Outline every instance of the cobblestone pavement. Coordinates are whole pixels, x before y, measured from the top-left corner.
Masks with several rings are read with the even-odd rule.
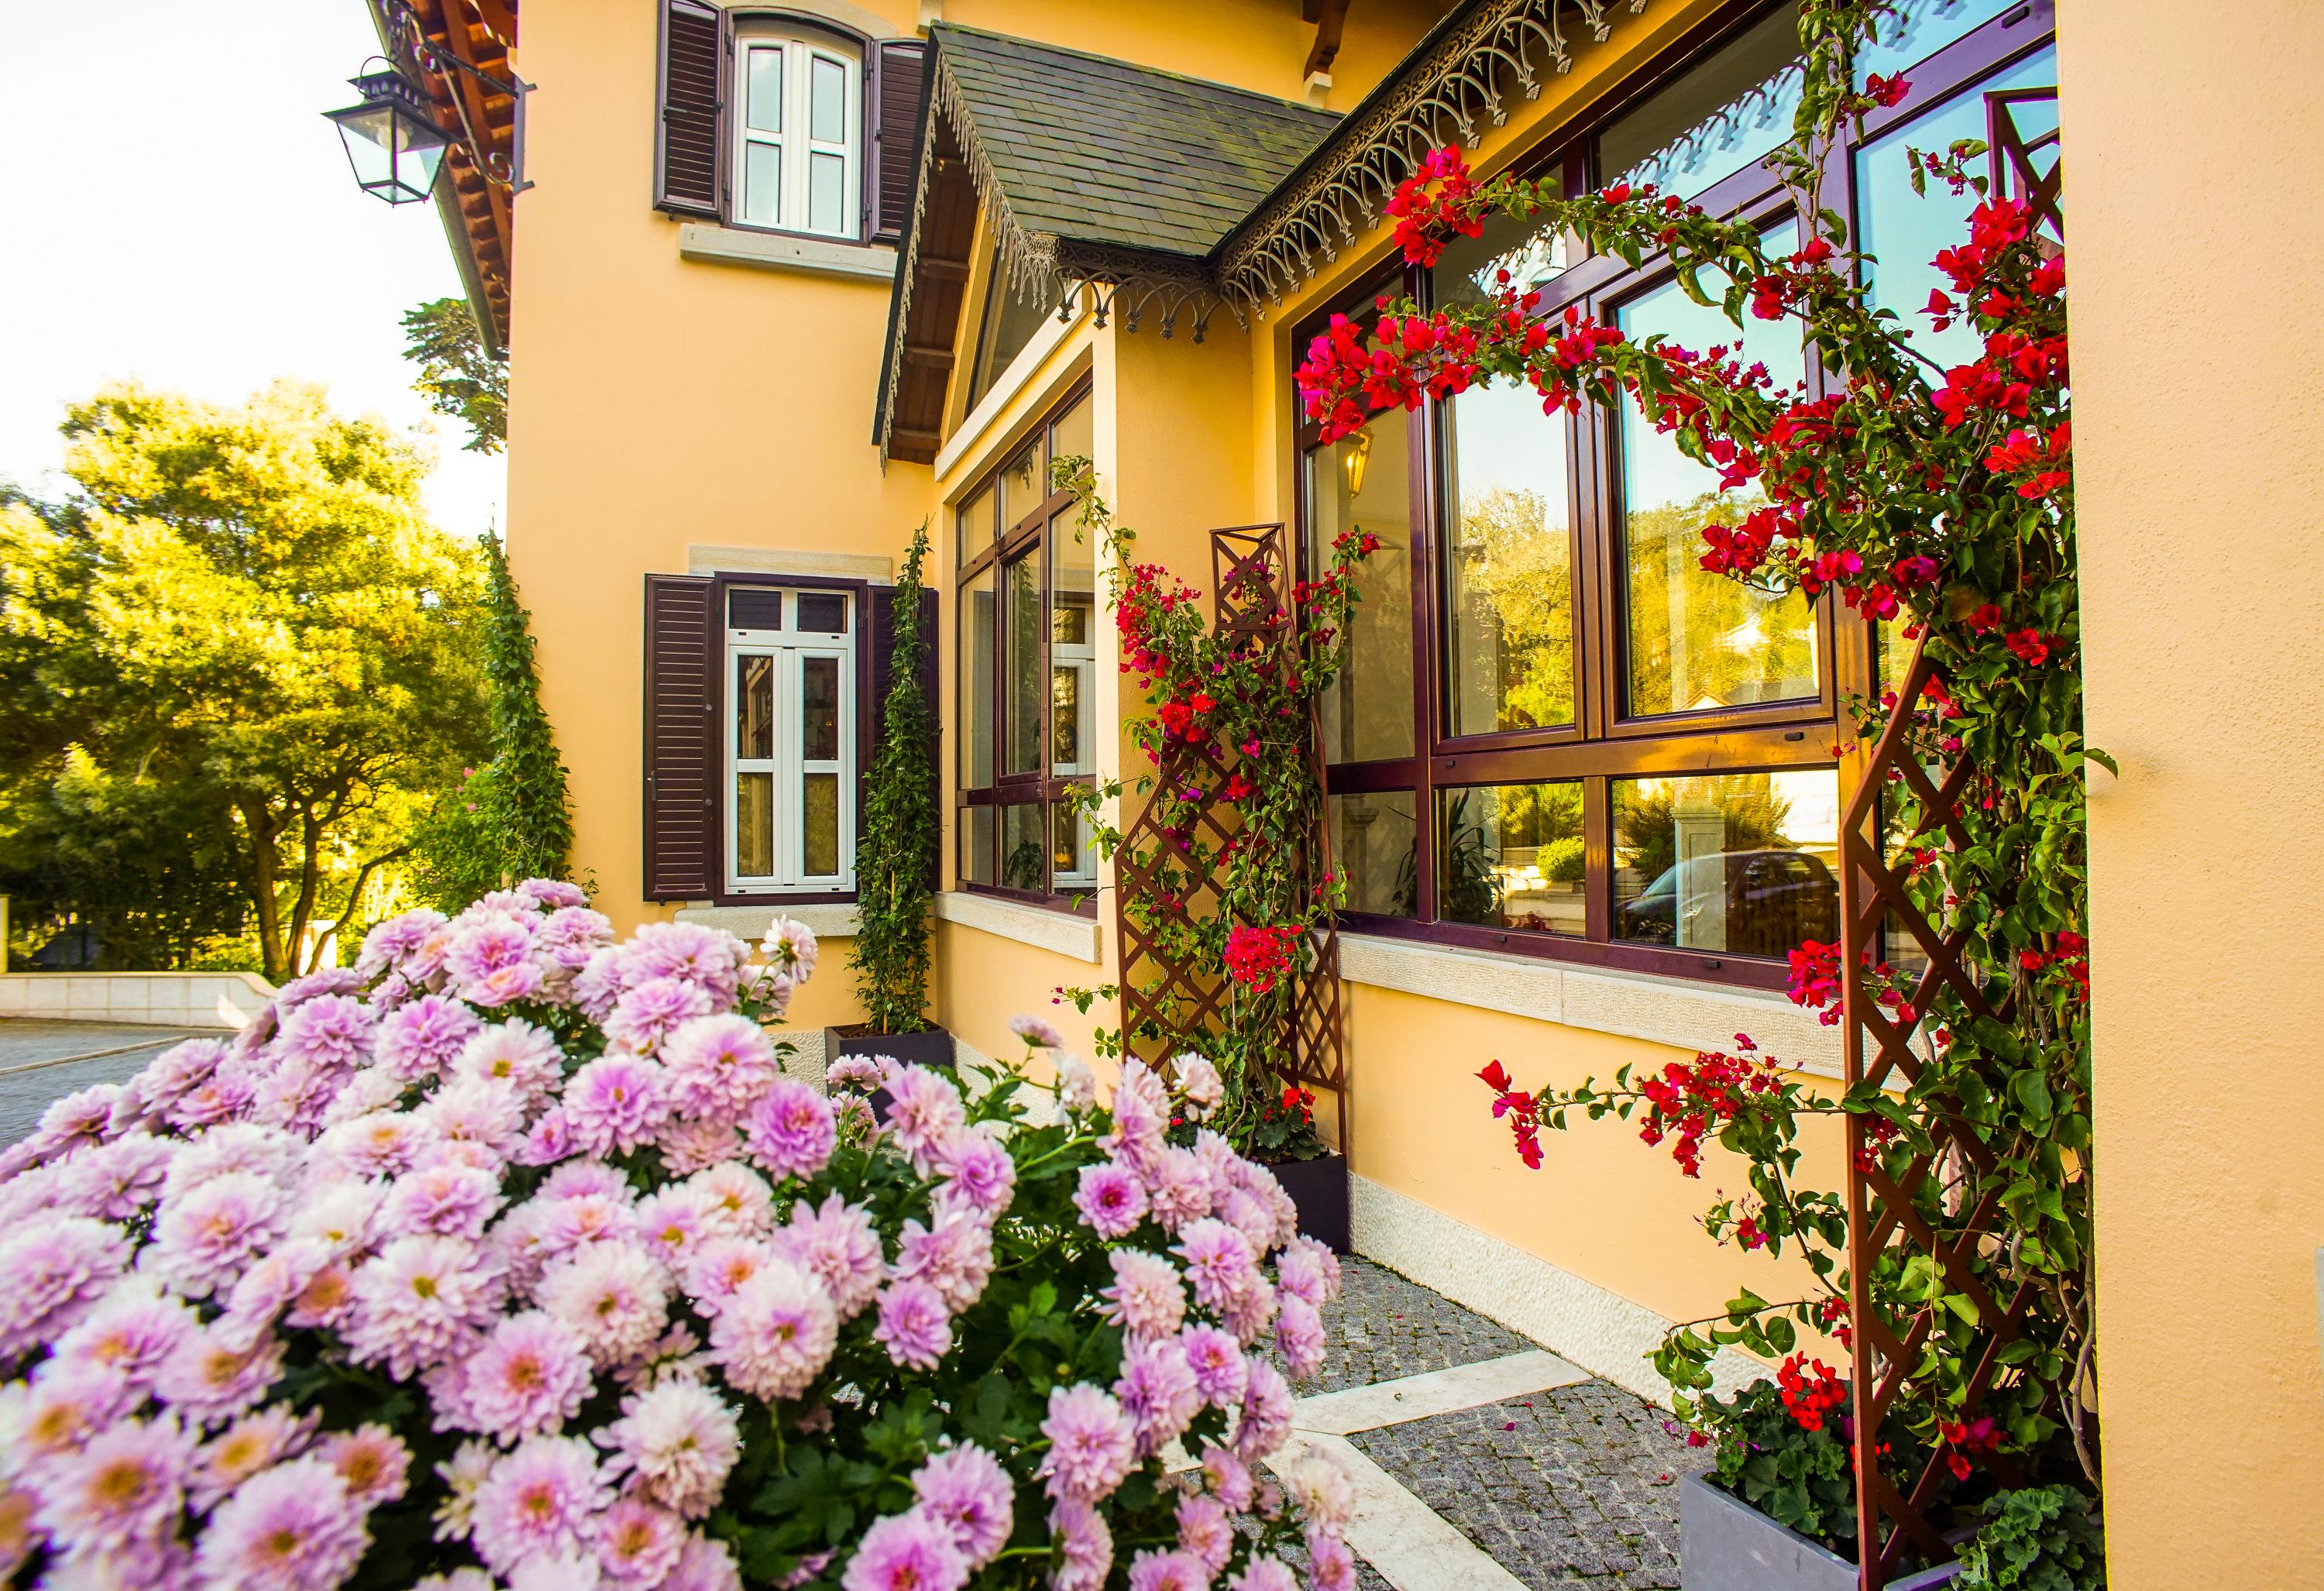
[[[14,1143],[31,1133],[49,1104],[69,1093],[97,1083],[123,1081],[138,1072],[162,1049],[198,1034],[197,1030],[100,1023],[0,1019],[0,1144]]]
[[[1522,1583],[1532,1587],[1591,1587],[1611,1591],[1677,1586],[1677,1479],[1706,1460],[1665,1427],[1666,1413],[1607,1382],[1591,1379],[1500,1402],[1360,1431],[1349,1438],[1355,1447]],[[1331,1349],[1323,1373],[1294,1389],[1302,1397],[1410,1376],[1527,1351],[1537,1346],[1382,1266],[1351,1256],[1343,1260],[1344,1295],[1324,1316]],[[1367,1587],[1393,1584],[1366,1563],[1360,1567]]]

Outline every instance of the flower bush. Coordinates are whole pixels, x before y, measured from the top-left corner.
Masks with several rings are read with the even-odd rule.
[[[744,1583],[912,1591],[986,1586],[1289,1589],[1295,1540],[1316,1586],[1351,1586],[1345,1476],[1304,1459],[1279,1484],[1259,1472],[1288,1435],[1293,1376],[1316,1368],[1337,1261],[1303,1238],[1280,1186],[1203,1125],[1217,1076],[1189,1060],[1176,1091],[1133,1061],[1104,1108],[1087,1064],[1065,1056],[1047,1090],[996,1069],[970,1095],[947,1076],[890,1061],[842,1060],[820,1089],[788,1073],[769,1029],[817,961],[812,934],[777,918],[756,961],[732,934],[685,924],[651,924],[621,944],[573,886],[533,880],[447,918],[420,910],[374,929],[355,968],[302,978],[233,1040],[180,1044],[128,1082],[69,1095],[0,1159],[0,1583],[319,1591],[343,1585],[705,1591]]]
[[[1817,389],[1780,382],[1729,345],[1691,349],[1655,336],[1638,343],[1573,308],[1553,318],[1507,278],[1486,302],[1433,312],[1383,299],[1376,327],[1335,319],[1298,372],[1307,411],[1331,437],[1355,430],[1370,411],[1495,381],[1525,382],[1551,411],[1631,405],[1721,481],[1721,512],[1702,528],[1702,566],[1774,594],[1825,594],[1884,626],[1884,649],[1919,648],[1937,675],[1914,701],[1858,704],[1863,736],[1898,727],[1911,764],[1975,768],[1954,813],[1941,812],[1898,774],[1882,792],[1883,837],[1912,906],[1960,954],[1976,997],[1941,983],[1919,1009],[1917,973],[1875,960],[1849,970],[1839,945],[1808,942],[1792,952],[1792,998],[1836,1025],[1851,970],[1873,1020],[1904,1033],[1914,1058],[1882,1088],[1867,1083],[1835,1098],[1791,1081],[1740,1034],[1734,1049],[1569,1090],[1521,1090],[1498,1062],[1480,1073],[1526,1164],[1542,1163],[1541,1134],[1581,1115],[1633,1119],[1692,1177],[1712,1140],[1743,1160],[1748,1190],[1713,1203],[1704,1226],[1720,1241],[1803,1255],[1814,1284],[1807,1297],[1771,1303],[1745,1290],[1721,1316],[1674,1329],[1655,1357],[1682,1394],[1707,1389],[1715,1348],[1731,1343],[1769,1358],[1792,1353],[1802,1327],[1854,1344],[1853,1309],[1870,1308],[1880,1341],[1904,1344],[1891,1429],[1867,1434],[1821,1396],[1782,1400],[1803,1431],[1831,1420],[1905,1474],[1941,1455],[1935,1492],[1914,1499],[1949,1519],[1974,1518],[1984,1498],[1978,1456],[2004,1456],[1999,1470],[2096,1494],[2090,1086],[2084,785],[2088,764],[2113,765],[2082,741],[2064,255],[2028,207],[1973,173],[1981,142],[1914,154],[1913,181],[1975,198],[1964,240],[1934,260],[1948,282],[1924,306],[1932,328],[1972,327],[1978,353],[1949,368],[1923,354],[1897,315],[1877,305],[1843,218],[1818,202],[1821,180],[1841,128],[1909,91],[1898,79],[1855,80],[1856,51],[1884,22],[1879,0],[1806,0],[1799,22],[1806,69],[1793,142],[1769,157],[1797,199],[1799,247],[1776,255],[1756,222],[1713,218],[1679,197],[1623,183],[1567,199],[1559,181],[1473,180],[1455,152],[1437,152],[1389,206],[1408,260],[1422,262],[1497,209],[1629,263],[1666,260],[1682,290],[1734,322],[1790,321],[1822,372]],[[1847,1201],[1797,1182],[1800,1121],[1821,1114],[1847,1121],[1855,1173],[1910,1230],[1939,1234],[1965,1258],[1945,1269],[1911,1243],[1882,1246],[1864,1277],[1849,1274]],[[1978,1297],[2023,1302],[2023,1322],[1997,1339]],[[1680,1398],[1716,1435],[1735,1419],[1733,1406]]]
[[[1246,1153],[1285,1081],[1277,1072],[1300,975],[1313,964],[1314,936],[1345,895],[1340,880],[1315,864],[1324,796],[1312,757],[1314,704],[1345,664],[1348,620],[1358,599],[1352,571],[1379,543],[1368,533],[1350,529],[1334,543],[1327,566],[1291,587],[1288,612],[1262,612],[1261,575],[1247,571],[1222,597],[1280,630],[1210,629],[1198,594],[1158,564],[1136,562],[1133,532],[1114,523],[1084,458],[1061,458],[1052,465],[1056,484],[1079,501],[1079,531],[1103,541],[1125,674],[1135,676],[1151,714],[1130,722],[1130,734],[1154,771],[1142,785],[1161,821],[1157,842],[1133,841],[1104,817],[1105,805],[1125,790],[1117,779],[1086,793],[1083,807],[1102,854],[1119,858],[1124,911],[1148,936],[1158,962],[1216,972],[1231,986],[1220,1018],[1203,1032],[1102,1033],[1101,1045],[1119,1053],[1127,1041],[1199,1046],[1216,1064],[1226,1088],[1218,1127]],[[1270,1158],[1305,1158],[1323,1152],[1308,1117],[1302,1136],[1271,1135]],[[1084,1011],[1117,989],[1064,989]],[[1213,795],[1230,810],[1221,834],[1204,811]]]

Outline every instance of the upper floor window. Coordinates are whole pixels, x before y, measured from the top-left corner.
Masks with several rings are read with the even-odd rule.
[[[726,721],[726,887],[731,893],[836,892],[853,889],[855,746],[856,618],[853,595],[837,590],[736,588],[728,591],[724,655],[728,687]]]
[[[834,42],[796,32],[745,23],[736,46],[738,189],[736,218],[747,225],[851,237],[857,233],[862,158],[862,56]]]

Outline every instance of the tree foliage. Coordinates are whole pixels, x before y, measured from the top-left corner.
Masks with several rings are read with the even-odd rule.
[[[864,823],[856,855],[859,925],[849,953],[869,1022],[881,1034],[924,1031],[930,960],[928,913],[939,825],[933,735],[922,676],[928,644],[921,621],[922,571],[930,543],[924,523],[916,533],[894,589],[890,685],[882,704],[881,739],[865,786]]]
[[[485,350],[471,308],[463,298],[447,297],[422,303],[402,315],[406,357],[420,365],[421,373],[414,384],[438,413],[465,423],[472,435],[464,450],[497,455],[506,445],[507,365]]]
[[[481,567],[475,555],[427,523],[418,500],[426,458],[376,421],[337,416],[318,389],[281,382],[241,406],[215,405],[134,385],[110,386],[68,411],[66,469],[78,489],[69,503],[41,514],[21,503],[0,509],[0,676],[11,687],[0,730],[9,757],[0,785],[0,857],[48,903],[97,915],[116,963],[181,963],[198,933],[228,931],[238,894],[267,976],[294,975],[318,955],[325,927],[363,912],[367,889],[410,851],[409,828],[421,803],[481,750],[484,712],[475,658]]]

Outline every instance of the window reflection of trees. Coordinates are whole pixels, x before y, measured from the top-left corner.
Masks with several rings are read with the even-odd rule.
[[[1709,523],[1735,524],[1765,501],[1757,494],[1707,492],[1688,501],[1637,509],[1628,515],[1628,618],[1629,712],[1640,715],[1803,698],[1817,690],[1816,626],[1813,606],[1798,593],[1775,599],[1701,568],[1701,529]]]
[[[1463,499],[1452,560],[1455,733],[1476,733],[1570,723],[1575,716],[1570,545],[1563,529],[1553,524],[1540,492],[1499,486]]]

